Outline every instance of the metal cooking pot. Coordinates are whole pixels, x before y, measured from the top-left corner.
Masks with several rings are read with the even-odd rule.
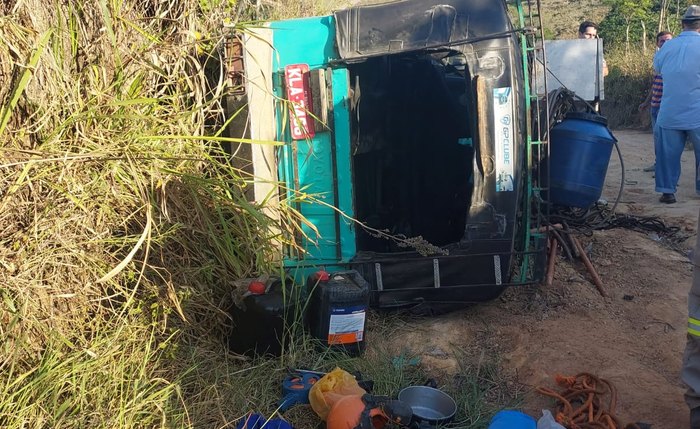
[[[433,424],[444,423],[450,421],[454,416],[457,410],[457,406],[453,398],[444,392],[436,388],[428,386],[410,386],[400,391],[398,395],[398,400],[404,402],[409,405],[413,411],[414,420],[426,422]]]

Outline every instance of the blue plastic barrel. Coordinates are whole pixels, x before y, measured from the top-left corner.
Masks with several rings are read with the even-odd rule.
[[[503,410],[494,415],[487,429],[536,429],[537,424],[534,418],[522,412],[514,410]]]
[[[580,112],[569,112],[563,121],[553,127],[550,132],[550,188],[549,199],[551,203],[571,207],[587,208],[600,199],[613,146],[617,140],[607,127],[607,119],[597,114]]]

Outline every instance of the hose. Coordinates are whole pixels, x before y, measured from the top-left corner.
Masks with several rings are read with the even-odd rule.
[[[596,203],[592,209],[582,211],[574,208],[558,206],[553,206],[550,215],[550,223],[557,223],[566,222],[574,230],[588,234],[597,229],[609,229],[615,227],[634,225],[640,230],[646,230],[648,223],[646,219],[640,218],[636,224],[633,219],[627,218],[623,223],[614,218],[618,216],[615,211],[622,197],[626,178],[624,160],[618,142],[614,140],[614,146],[619,159],[621,171],[620,184],[617,194],[611,209],[607,210],[601,206],[600,202]],[[551,91],[548,95],[549,119],[548,130],[565,118],[567,113],[576,110],[576,103],[582,103],[585,109],[590,112],[595,113],[594,107],[579,96],[564,87]],[[676,230],[669,230],[661,221],[661,226],[656,232],[668,235],[674,235]]]
[[[608,381],[588,373],[581,373],[575,376],[568,376],[557,375],[555,379],[558,385],[564,389],[558,392],[546,387],[536,387],[537,392],[553,398],[557,401],[555,416],[557,422],[569,429],[601,428],[606,429],[639,429],[639,425],[632,423],[624,426],[615,415],[617,403],[617,391],[613,384]]]

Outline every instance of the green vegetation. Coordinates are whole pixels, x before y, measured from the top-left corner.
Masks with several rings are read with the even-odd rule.
[[[607,49],[605,57],[610,71],[605,80],[605,100],[601,105],[601,111],[608,119],[611,128],[628,127],[650,127],[650,121],[648,111],[638,112],[638,106],[645,98],[650,87],[653,73],[652,64],[653,55],[651,51],[644,54],[641,49],[637,52],[626,52],[623,47]]]
[[[677,2],[671,2],[667,0],[605,0],[604,3],[611,7],[609,12],[601,22],[601,33],[605,35],[606,43],[612,46],[626,45],[631,49],[635,50],[639,47],[643,48],[646,41],[649,49],[654,50],[655,37],[658,32],[664,30],[671,31],[676,35],[680,30],[680,18],[688,5],[693,4],[693,1]]]
[[[650,123],[647,110],[639,114],[637,107],[644,99],[649,89],[653,73],[652,62],[655,49],[655,37],[658,32],[664,30],[671,31],[676,35],[680,30],[680,18],[691,1],[681,2],[670,2],[666,0],[647,0],[643,1],[617,0],[605,0],[610,9],[600,24],[600,31],[605,41],[606,58],[610,71],[605,80],[605,101],[600,108],[608,118],[611,127],[648,127]]]
[[[0,134],[2,138],[0,172],[0,329],[3,340],[0,367],[0,427],[201,427],[234,419],[245,410],[244,401],[230,407],[220,398],[231,396],[223,386],[236,386],[223,343],[233,280],[274,270],[276,249],[272,239],[285,242],[267,210],[243,197],[252,178],[220,160],[221,88],[209,83],[206,72],[219,59],[201,54],[203,42],[215,46],[219,40],[202,38],[201,34],[218,34],[224,10],[208,15],[198,12],[198,2],[92,2],[46,3],[20,2],[0,18],[0,77],[9,84],[0,86]],[[213,415],[212,403],[223,405],[227,411]]]

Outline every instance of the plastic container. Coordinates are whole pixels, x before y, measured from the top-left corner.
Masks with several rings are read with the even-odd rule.
[[[296,287],[291,279],[287,279],[284,283],[279,279],[271,280],[269,287],[262,291],[252,282],[247,295],[243,300],[242,308],[234,306],[230,313],[232,318],[233,328],[229,337],[229,347],[233,352],[252,356],[267,355],[280,356],[289,340],[290,326],[303,319],[302,312],[304,301],[300,294],[300,288]]]
[[[607,127],[607,118],[596,114],[579,112],[570,112],[562,122],[553,127],[550,133],[550,189],[549,198],[550,202],[559,205],[583,208],[587,208],[600,199],[613,146],[617,140]]]
[[[557,422],[554,417],[549,410],[542,410],[543,415],[538,419],[537,424],[537,429],[567,429]]]
[[[519,411],[513,410],[503,410],[494,415],[487,429],[536,429],[537,425],[535,419],[528,415]]]
[[[321,271],[311,275],[307,280],[307,290],[311,295],[309,306],[309,330],[314,337],[320,340],[323,345],[348,354],[354,356],[360,355],[364,350],[366,342],[365,328],[366,324],[366,315],[369,304],[369,283],[355,270],[329,273]]]

